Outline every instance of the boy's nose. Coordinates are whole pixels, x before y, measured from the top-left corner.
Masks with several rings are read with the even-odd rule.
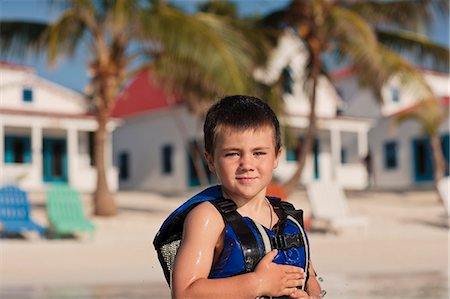
[[[242,170],[252,170],[253,168],[251,160],[251,155],[242,155],[240,161],[239,168]]]

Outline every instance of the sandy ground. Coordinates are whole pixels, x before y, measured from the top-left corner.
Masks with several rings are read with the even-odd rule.
[[[168,197],[151,193],[121,192],[116,195],[121,214],[113,218],[90,217],[97,227],[93,239],[84,236],[80,238],[55,240],[31,238],[0,239],[0,298],[169,298],[169,293],[152,244],[153,239],[162,222],[172,210],[181,204],[189,194]],[[338,235],[317,230],[309,232],[313,263],[323,281],[322,285],[328,292],[327,298],[449,298],[449,231],[443,209],[439,204],[436,194],[430,191],[388,192],[347,192],[349,205],[353,214],[368,217],[369,223],[366,231],[352,228]],[[33,218],[42,225],[47,225],[44,200],[42,194],[30,194],[33,205]],[[304,192],[299,190],[288,199],[297,207],[304,209],[306,215],[310,215],[310,208]],[[90,201],[86,195],[85,204],[88,214],[90,210]]]

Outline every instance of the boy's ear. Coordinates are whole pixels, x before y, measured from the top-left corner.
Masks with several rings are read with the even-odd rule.
[[[279,158],[280,158],[282,152],[282,148],[280,148],[276,154],[276,156],[274,162],[274,167],[273,167],[274,169],[278,167]]]
[[[213,159],[213,155],[209,154],[208,152],[204,152],[204,155],[208,165],[209,170],[214,173],[215,173],[215,169]]]

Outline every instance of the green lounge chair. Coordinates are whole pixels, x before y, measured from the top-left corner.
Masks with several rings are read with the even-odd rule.
[[[82,202],[80,198],[80,193],[69,186],[65,185],[55,185],[50,187],[47,191],[46,203],[48,220],[50,225],[49,230],[50,237],[60,237],[64,235],[72,235],[86,232],[90,234],[92,239],[92,237],[95,231],[95,225],[87,219],[84,212]]]

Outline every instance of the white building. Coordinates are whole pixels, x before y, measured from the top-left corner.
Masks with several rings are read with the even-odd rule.
[[[202,144],[203,136],[203,121],[192,117],[182,103],[176,104],[154,85],[147,73],[142,73],[131,83],[118,100],[114,115],[123,119],[123,125],[113,133],[113,144],[115,165],[120,169],[119,189],[148,190],[164,192],[182,191],[198,185],[199,180],[189,154],[189,148],[197,143],[201,154],[197,154],[196,159],[200,160],[203,150]],[[363,162],[368,150],[367,134],[370,128],[370,121],[359,117],[342,117],[337,115],[337,107],[341,100],[330,82],[324,78],[320,78],[317,100],[318,132],[314,153],[308,158],[300,183],[307,183],[313,180],[334,180],[349,189],[364,189],[367,185],[367,173]],[[302,82],[304,74],[298,70],[304,70],[304,48],[289,35],[280,42],[279,51],[275,53],[268,67],[256,74],[261,80],[269,81],[286,71],[286,66],[290,66],[293,85],[284,95],[285,111],[280,118],[281,123],[288,127],[294,138],[302,138],[308,125],[309,101],[304,92]],[[297,166],[294,149],[286,148],[275,174],[279,180],[284,181],[294,173]],[[342,147],[348,148],[346,155],[346,163],[342,163]],[[208,171],[206,165],[202,169]]]
[[[309,160],[301,182],[307,183],[313,173],[314,179],[327,180],[335,180],[346,188],[358,188],[367,183],[367,172],[363,173],[361,168],[368,152],[367,143],[369,148],[372,172],[371,186],[383,189],[400,189],[432,186],[433,170],[430,141],[423,133],[420,124],[414,121],[408,121],[394,127],[395,115],[416,105],[422,94],[415,86],[403,86],[398,78],[394,77],[381,90],[383,101],[379,104],[370,90],[359,85],[356,74],[349,68],[332,73],[334,88],[325,77],[320,78],[318,88],[316,113],[319,118],[318,148],[313,160]],[[266,70],[258,70],[254,75],[262,81],[273,82],[281,75],[288,76],[290,83],[284,95],[286,117],[281,118],[285,124],[295,127],[298,132],[303,132],[308,122],[306,115],[310,112],[303,86],[307,52],[303,43],[294,32],[287,30],[280,40]],[[450,82],[449,74],[426,70],[422,70],[424,78],[441,103],[442,109],[449,111]],[[449,158],[449,134],[450,118],[441,124],[440,131],[443,152],[448,164]],[[276,172],[288,178],[292,164],[287,163]]]
[[[414,107],[419,99],[414,89],[402,87],[396,79],[391,80],[382,90],[383,100],[380,104],[369,90],[359,87],[356,76],[352,69],[346,69],[335,73],[333,79],[344,101],[342,112],[346,115],[358,115],[374,119],[374,126],[369,133],[369,143],[373,173],[373,187],[383,189],[427,188],[432,186],[433,178],[433,164],[429,138],[424,135],[420,123],[411,119],[396,126],[395,121],[396,116],[403,111]],[[449,73],[440,73],[428,70],[422,70],[425,79],[439,100],[443,110],[449,111],[450,83]],[[448,164],[449,158],[449,133],[450,119],[448,116],[439,129],[443,152]]]
[[[330,181],[335,181],[347,189],[364,189],[367,185],[367,172],[363,160],[368,151],[368,143],[367,134],[371,127],[370,119],[357,115],[345,116],[338,114],[342,101],[341,97],[326,76],[320,76],[318,82],[316,94],[317,135],[313,153],[307,160],[300,183],[305,184],[313,180]],[[274,82],[281,76],[285,76],[286,85],[283,96],[284,104],[284,112],[280,119],[282,124],[290,130],[294,138],[302,139],[309,124],[308,117],[310,109],[308,96],[305,90],[305,73],[308,53],[306,47],[296,34],[287,29],[284,35],[280,38],[277,47],[270,57],[267,67],[256,71],[255,76],[258,80],[268,83]],[[275,174],[282,181],[289,179],[297,167],[294,149],[286,148],[285,153],[285,158],[281,160]]]
[[[93,166],[93,135],[97,127],[97,123],[93,115],[89,114],[89,103],[82,95],[61,86],[38,77],[32,68],[17,65],[4,62],[0,62],[0,149],[0,184],[16,184],[28,191],[43,191],[48,184],[59,183],[66,183],[83,192],[91,192],[95,190],[96,182],[96,172]],[[112,166],[111,144],[107,144],[107,172],[110,188],[115,191],[118,187],[117,173]],[[109,128],[111,132],[115,128],[112,122]]]
[[[150,74],[144,72],[138,75],[130,84],[118,99],[113,115],[122,118],[123,123],[113,134],[114,159],[119,171],[119,189],[124,190],[149,190],[161,192],[175,192],[184,191],[190,187],[198,186],[200,182],[189,154],[189,145],[200,145],[202,141],[202,123],[187,111],[186,107],[181,103],[176,103],[170,100],[166,94],[153,83]],[[202,169],[207,172],[206,165]],[[199,153],[203,153],[202,147]]]

